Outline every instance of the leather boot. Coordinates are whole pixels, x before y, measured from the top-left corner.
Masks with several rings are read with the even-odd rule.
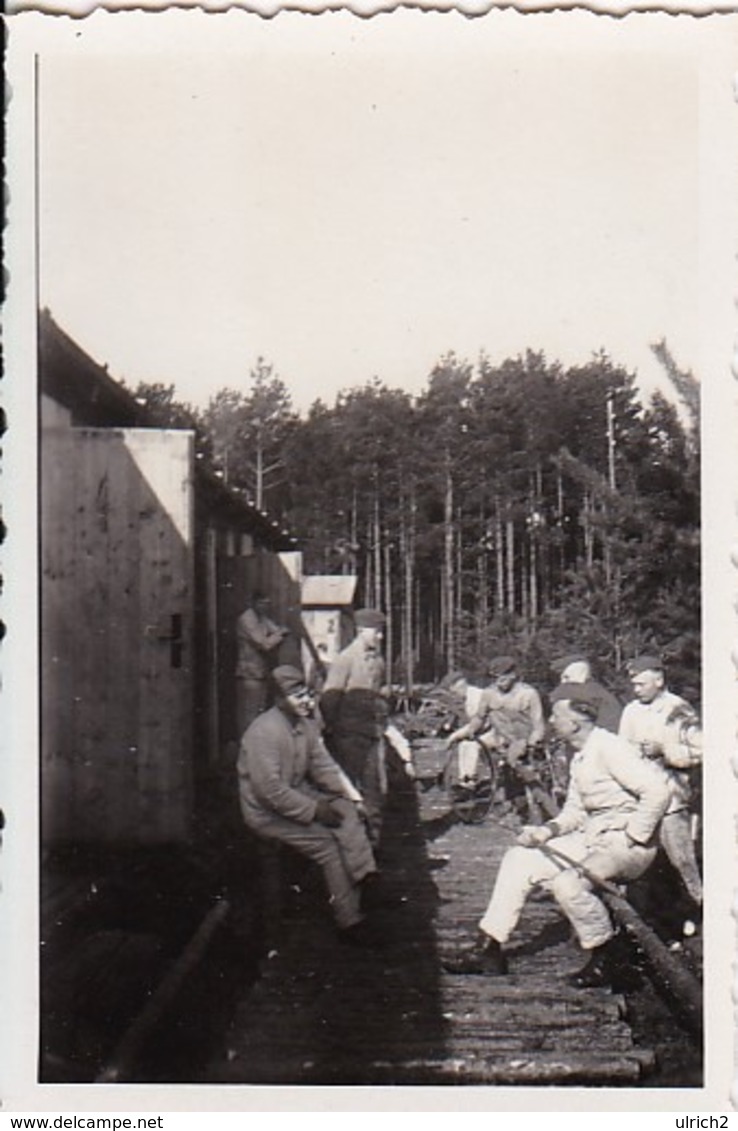
[[[566,980],[575,988],[593,988],[611,985],[616,970],[613,961],[613,938],[606,943],[591,949],[587,963]]]
[[[442,962],[444,969],[450,973],[463,974],[476,974],[498,976],[507,974],[507,960],[500,944],[497,940],[481,932],[478,940],[468,951],[452,958],[447,959]]]

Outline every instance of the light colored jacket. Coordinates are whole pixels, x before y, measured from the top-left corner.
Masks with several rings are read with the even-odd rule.
[[[626,705],[621,718],[619,734],[644,756],[656,760],[665,768],[671,784],[672,800],[670,808],[674,811],[687,805],[692,797],[688,771],[701,764],[703,751],[702,734],[696,713],[684,699],[665,689],[649,704],[634,700]]]
[[[610,830],[625,830],[633,840],[644,845],[650,842],[669,804],[670,790],[667,775],[659,766],[646,760],[627,741],[599,727],[594,727],[582,750],[575,753],[570,764],[570,780],[566,801],[561,812],[554,820],[560,834],[581,830],[586,833],[598,834]]]
[[[642,750],[645,744],[653,750],[651,756],[661,757],[666,765],[678,769],[686,769],[700,764],[702,759],[702,742],[696,713],[684,699],[670,691],[664,691],[648,704],[633,700],[624,708],[619,730],[620,735]]]

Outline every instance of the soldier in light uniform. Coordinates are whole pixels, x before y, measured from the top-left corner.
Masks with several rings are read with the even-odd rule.
[[[542,826],[525,825],[516,843],[503,857],[488,906],[481,920],[478,942],[470,950],[443,963],[452,973],[504,975],[508,968],[503,946],[515,930],[528,895],[538,885],[548,886],[572,925],[589,961],[569,980],[579,988],[609,984],[618,972],[616,930],[590,876],[605,880],[633,880],[643,874],[657,854],[656,831],[669,802],[669,785],[664,770],[645,759],[621,738],[595,725],[598,705],[580,693],[581,697],[555,702],[550,720],[559,737],[574,749],[567,798],[560,815]]]
[[[700,766],[702,761],[702,736],[697,714],[684,699],[667,689],[663,662],[658,656],[644,654],[629,662],[628,670],[635,697],[623,710],[619,733],[646,758],[656,760],[666,771],[670,786],[670,804],[661,825],[660,840],[668,859],[679,874],[686,890],[697,907],[701,909],[703,898],[702,879],[697,861],[693,834],[692,791],[690,772]]]

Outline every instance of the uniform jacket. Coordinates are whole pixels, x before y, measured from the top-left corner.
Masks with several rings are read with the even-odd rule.
[[[242,738],[237,766],[240,797],[245,818],[251,817],[258,826],[260,814],[278,815],[305,825],[314,821],[316,807],[315,788],[336,796],[346,796],[345,780],[339,768],[324,747],[316,724],[310,719],[292,719],[276,705],[258,716],[248,728]]]
[[[482,741],[490,731],[505,744],[520,748],[542,742],[545,732],[545,721],[541,699],[535,688],[519,680],[508,692],[503,692],[494,686],[484,689],[479,699],[475,715],[471,721],[472,733],[482,732]]]
[[[656,759],[667,769],[672,789],[672,811],[683,807],[690,801],[691,791],[688,770],[700,765],[702,760],[702,740],[696,714],[685,700],[665,689],[648,705],[635,699],[624,707],[619,734],[643,753],[646,744],[650,751],[648,756]],[[691,720],[693,726],[686,728],[670,717],[675,713],[682,716],[682,721]]]
[[[620,735],[639,748],[645,743],[657,747],[665,765],[678,769],[690,768],[701,763],[701,738],[695,736],[695,741],[689,742],[685,740],[683,728],[670,717],[675,713],[697,722],[696,714],[686,701],[672,692],[664,691],[648,704],[633,699],[624,709],[619,730]]]
[[[621,738],[599,727],[595,727],[581,750],[575,753],[570,764],[570,780],[566,801],[561,812],[554,820],[561,835],[577,830],[597,834],[610,830],[625,830],[633,840],[645,845],[650,842],[669,803],[670,790],[667,775],[659,766],[645,759]]]
[[[270,670],[270,656],[283,640],[283,635],[278,626],[267,617],[259,616],[254,609],[248,608],[237,620],[236,634],[238,654],[236,673],[239,677],[249,679],[265,679]]]
[[[327,730],[337,734],[346,733],[380,738],[387,726],[388,706],[386,699],[380,692],[385,679],[385,665],[382,656],[376,649],[367,647],[363,639],[357,636],[334,660],[327,675],[320,702],[320,710]]]

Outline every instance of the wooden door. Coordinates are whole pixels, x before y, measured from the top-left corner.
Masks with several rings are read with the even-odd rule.
[[[42,441],[41,548],[41,608],[42,834],[45,842],[164,843],[187,837],[192,805],[193,434],[182,431],[72,428],[46,431]]]

